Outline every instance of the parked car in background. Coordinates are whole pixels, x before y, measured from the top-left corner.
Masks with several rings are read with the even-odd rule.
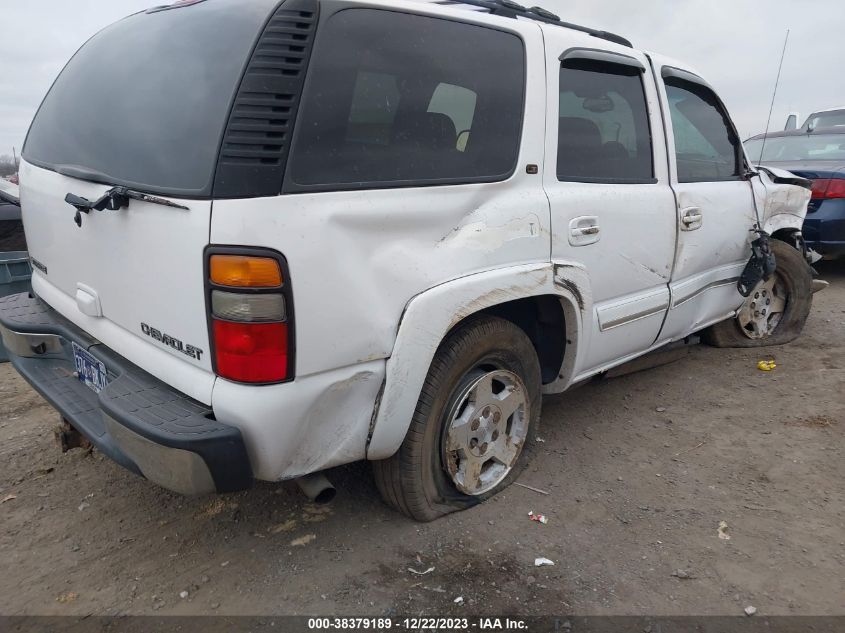
[[[803,233],[806,245],[829,259],[845,256],[845,125],[835,127],[819,128],[778,132],[752,137],[745,142],[746,153],[752,162],[786,170],[812,181],[812,195],[803,227]],[[845,122],[845,109],[842,115]]]
[[[0,252],[15,251],[26,251],[26,245],[19,202],[19,186],[5,179],[0,179]]]
[[[805,131],[810,131],[819,128],[845,126],[845,106],[833,108],[817,111],[811,114],[799,128],[796,127],[801,116],[797,113],[792,113],[788,116],[784,131],[788,131],[798,129]]]
[[[19,203],[19,189],[17,184],[5,179],[0,178],[0,297],[25,291],[29,288],[29,282],[31,275],[31,269],[26,248],[26,243]],[[0,362],[6,362],[8,358],[4,347],[0,338]]]

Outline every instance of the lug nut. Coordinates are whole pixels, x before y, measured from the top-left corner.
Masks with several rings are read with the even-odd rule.
[[[475,431],[476,429],[477,431],[480,425],[480,420],[477,418],[472,421],[471,426],[471,430]]]
[[[472,438],[469,443],[470,447],[470,448],[474,448],[478,445],[478,441],[476,438]]]
[[[487,452],[488,444],[486,441],[485,443],[483,443],[480,449],[480,452],[483,454]]]
[[[492,441],[496,441],[497,440],[499,436],[499,432],[496,430],[494,430],[492,434]]]
[[[485,407],[482,413],[483,417],[489,417],[490,413],[490,409],[489,407]]]
[[[498,423],[500,421],[501,417],[501,413],[498,411],[496,411],[493,416],[493,419],[494,423]]]

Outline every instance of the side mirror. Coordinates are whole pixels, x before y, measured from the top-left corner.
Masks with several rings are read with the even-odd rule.
[[[797,129],[798,125],[797,126],[799,115],[798,113],[790,113],[786,121],[784,128],[785,131],[788,131]]]

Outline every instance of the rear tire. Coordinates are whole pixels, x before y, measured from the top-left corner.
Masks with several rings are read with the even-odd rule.
[[[771,239],[771,246],[776,258],[776,270],[768,285],[774,285],[777,294],[783,294],[775,298],[770,294],[765,295],[764,300],[785,301],[785,305],[774,323],[774,315],[770,317],[770,327],[765,329],[759,329],[759,319],[756,325],[749,322],[749,317],[757,312],[757,304],[762,297],[755,297],[763,286],[759,285],[745,301],[738,315],[710,327],[702,333],[705,342],[716,347],[746,348],[783,345],[796,339],[802,331],[812,305],[812,270],[799,251],[781,240]],[[756,307],[751,307],[753,301]]]
[[[541,377],[538,359],[529,337],[516,325],[497,317],[470,318],[450,334],[439,346],[428,373],[407,434],[397,453],[387,459],[373,462],[375,481],[384,501],[393,508],[416,520],[427,521],[478,504],[505,488],[518,476],[529,460],[541,408]]]

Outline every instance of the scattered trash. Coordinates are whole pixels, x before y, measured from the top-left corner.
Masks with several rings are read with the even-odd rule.
[[[534,564],[536,567],[547,566],[553,566],[556,564],[549,559],[541,557],[537,557],[539,558],[535,558]]]
[[[78,510],[81,511],[82,511],[91,505],[87,502],[84,502],[84,501],[78,506]]]
[[[546,516],[541,514],[536,514],[532,511],[528,511],[528,516],[531,521],[538,522],[542,524],[547,524],[548,520]]]
[[[5,503],[9,501],[13,500],[17,498],[17,494],[7,494],[2,500],[0,503]]]
[[[671,574],[672,576],[682,580],[695,579],[696,577],[694,574],[686,570],[678,569]]]
[[[187,599],[189,596],[189,592],[185,590],[184,590],[179,593],[179,597],[182,599]]]
[[[459,605],[463,604],[464,600],[462,596],[457,596],[453,601],[454,603]]]
[[[229,565],[229,561],[228,560],[220,563],[220,565],[221,567],[225,567]]]
[[[662,413],[667,411],[666,407],[657,407],[655,412]]]
[[[64,604],[68,603],[73,602],[78,598],[78,594],[74,592],[67,592],[59,595],[56,599],[57,602]]]
[[[268,528],[268,532],[272,534],[277,534],[281,532],[286,532],[291,530],[296,527],[296,522],[293,518],[289,520],[284,522]]]
[[[718,537],[722,540],[730,540],[731,536],[727,533],[728,529],[728,525],[726,521],[720,521],[718,527]]]
[[[433,587],[423,586],[423,589],[438,593],[446,593],[446,590],[439,586],[437,587]]]
[[[762,371],[769,372],[775,369],[777,366],[774,360],[772,359],[770,360],[762,360],[757,363],[757,368]]]
[[[693,447],[680,452],[675,454],[674,456],[677,457],[681,455],[692,451],[697,449],[706,444],[706,442],[700,442],[700,443]]]
[[[424,571],[418,571],[414,569],[409,567],[407,568],[410,573],[417,575],[425,575],[435,570],[434,566],[428,568]]]
[[[213,602],[210,604],[210,608],[215,610],[219,608],[220,604],[221,603]]]
[[[525,488],[534,492],[545,495],[551,494],[547,491],[542,490],[528,485],[517,482],[515,482],[514,485],[524,488]]]
[[[753,616],[757,611],[756,607],[752,606],[749,606],[745,607],[744,611],[747,616]]]
[[[535,437],[535,442],[540,443],[545,443],[546,441],[545,439],[539,436]]]
[[[312,541],[316,539],[316,534],[308,534],[293,540],[290,543],[291,546],[303,546]]]

